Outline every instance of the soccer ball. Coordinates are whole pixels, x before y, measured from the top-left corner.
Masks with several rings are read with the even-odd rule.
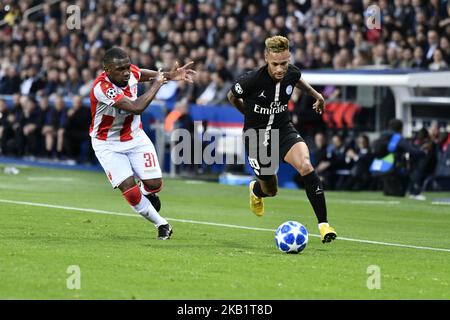
[[[304,250],[308,242],[308,233],[305,227],[301,223],[294,221],[287,221],[280,225],[277,229],[275,233],[275,241],[278,248],[282,251],[286,253],[298,253]]]

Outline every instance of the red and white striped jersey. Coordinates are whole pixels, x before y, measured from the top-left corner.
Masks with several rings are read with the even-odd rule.
[[[140,115],[135,115],[112,106],[124,96],[133,101],[137,99],[138,82],[141,75],[140,69],[134,65],[130,65],[131,73],[128,85],[124,88],[118,87],[109,80],[105,72],[101,73],[94,81],[90,94],[91,112],[92,120],[89,132],[90,136],[100,140],[109,141],[128,141],[133,139],[142,128]]]

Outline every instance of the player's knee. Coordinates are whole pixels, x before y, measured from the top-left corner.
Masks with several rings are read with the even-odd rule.
[[[163,182],[161,178],[155,178],[157,179],[153,179],[143,180],[144,186],[146,191],[153,193],[159,192],[162,188],[163,186]]]
[[[299,167],[301,175],[305,175],[310,173],[310,172],[314,171],[314,168],[308,158],[303,158],[301,162]]]

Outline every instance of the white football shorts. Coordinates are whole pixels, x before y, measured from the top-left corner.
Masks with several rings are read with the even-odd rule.
[[[161,178],[162,174],[156,152],[153,143],[142,130],[134,139],[125,142],[115,141],[102,141],[92,137],[92,145],[95,152],[96,156],[104,170],[113,188],[117,188],[124,180],[131,176],[135,176],[142,180]]]

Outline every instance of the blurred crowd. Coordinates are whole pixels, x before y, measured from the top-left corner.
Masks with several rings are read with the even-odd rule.
[[[13,107],[8,108],[5,101],[0,99],[0,154],[18,157],[41,157],[58,160],[67,160],[74,164],[78,162],[90,162],[94,160],[88,134],[91,118],[89,109],[83,106],[81,97],[77,95],[72,98],[72,106],[68,108],[62,96],[55,95],[54,106],[50,107],[48,97],[42,97],[38,100],[31,96],[13,94]]]
[[[193,60],[198,73],[195,85],[178,89],[189,102],[202,104],[224,102],[227,84],[245,71],[264,64],[263,54],[264,38],[277,34],[286,35],[290,40],[293,63],[303,69],[331,68],[336,69],[357,68],[370,65],[396,68],[447,69],[450,63],[450,2],[439,0],[424,1],[420,0],[371,1],[363,0],[287,0],[282,1],[208,0],[195,1],[175,0],[146,1],[142,0],[123,1],[95,0],[62,1],[52,5],[47,3],[39,10],[24,17],[25,11],[42,1],[30,0],[4,0],[0,6],[4,23],[0,28],[0,94],[74,95],[87,96],[93,80],[102,70],[102,55],[110,46],[119,46],[128,51],[134,64],[151,69],[170,68],[175,58],[183,62]],[[373,4],[378,5],[381,13],[381,29],[368,29],[364,23],[371,12],[367,8]],[[74,4],[80,9],[74,10],[68,7]]]
[[[355,138],[342,136],[341,134],[333,134],[329,140],[327,135],[321,132],[316,134],[312,145],[311,160],[317,172],[328,190],[347,190],[351,191],[364,190],[378,190],[383,187],[383,179],[388,176],[398,176],[403,192],[407,191],[413,195],[419,195],[425,188],[433,186],[425,186],[426,180],[436,176],[450,176],[450,167],[448,163],[450,159],[450,134],[441,131],[437,122],[432,122],[428,128],[422,128],[410,139],[402,137],[398,146],[393,152],[395,156],[394,167],[388,172],[379,173],[373,171],[373,160],[379,156],[376,151],[375,145],[385,135],[391,138],[393,133],[401,134],[403,123],[399,120],[391,120],[388,130],[384,131],[380,137],[371,141],[367,135],[361,134]],[[385,144],[390,144],[388,139]],[[301,184],[301,179],[296,180]]]
[[[159,0],[155,1],[133,0],[93,0],[59,1],[54,4],[44,3],[41,9],[31,13],[27,10],[43,2],[35,0],[3,0],[0,5],[0,95],[13,95],[13,105],[9,107],[0,99],[1,154],[60,157],[79,160],[81,156],[91,158],[91,151],[85,151],[90,117],[87,105],[83,105],[83,98],[87,98],[95,77],[103,71],[102,60],[104,52],[112,46],[120,46],[128,52],[134,64],[147,69],[171,68],[175,60],[185,63],[192,61],[197,72],[194,85],[182,82],[165,85],[158,94],[157,99],[171,101],[181,120],[188,112],[189,104],[208,105],[227,104],[226,94],[233,80],[245,72],[265,64],[263,52],[265,37],[279,34],[289,37],[292,62],[303,70],[310,69],[398,68],[402,69],[445,70],[450,66],[450,1],[436,0],[427,1],[421,0],[284,0],[276,1],[226,0]],[[315,163],[324,180],[328,180],[332,189],[356,189],[363,183],[365,188],[371,188],[371,179],[349,179],[357,166],[367,166],[370,158],[369,138],[363,135],[353,141],[347,141],[338,135],[333,136],[329,145],[324,134],[317,134],[316,139]],[[369,9],[374,3],[380,9],[381,29],[367,29],[366,20],[374,13]],[[438,148],[442,148],[432,128],[426,128],[430,130],[429,138]],[[140,84],[139,91],[143,92],[149,84]],[[174,127],[169,116],[165,127]],[[67,108],[68,99],[73,107]]]

